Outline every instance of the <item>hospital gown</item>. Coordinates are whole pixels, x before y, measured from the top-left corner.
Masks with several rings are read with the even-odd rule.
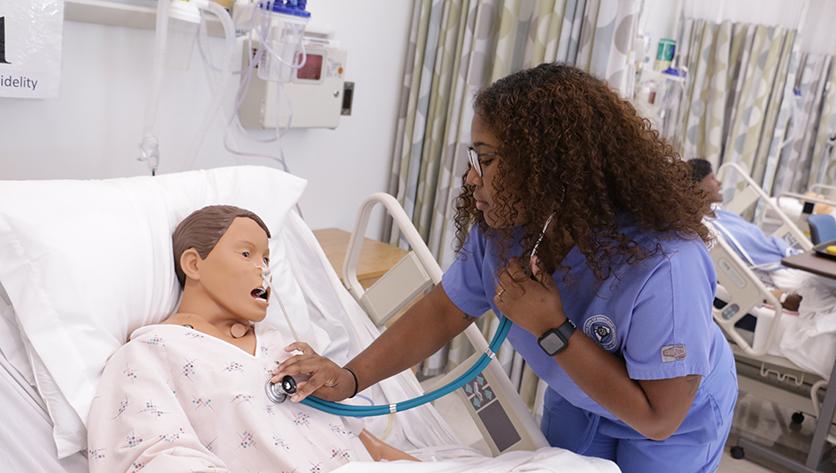
[[[187,327],[176,325],[152,325],[135,330],[130,342],[119,349],[108,361],[88,418],[88,451],[90,472],[232,472],[239,473],[274,472],[317,473],[330,471],[352,460],[371,460],[369,454],[357,436],[360,426],[347,424],[342,418],[320,412],[290,401],[275,405],[266,397],[265,384],[276,364],[290,355],[282,349],[288,343],[277,330],[256,328],[256,352],[254,356],[227,342]]]

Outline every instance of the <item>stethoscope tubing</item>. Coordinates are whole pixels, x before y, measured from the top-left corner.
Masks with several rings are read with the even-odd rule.
[[[467,371],[451,382],[435,390],[412,399],[385,405],[373,405],[365,406],[349,405],[321,399],[314,396],[309,396],[299,402],[310,407],[334,415],[346,417],[369,417],[393,414],[415,408],[440,398],[455,391],[474,379],[487,367],[505,340],[512,325],[511,321],[505,317],[500,315],[500,324],[487,349]],[[281,384],[283,392],[278,392],[275,384],[268,382],[265,388],[269,399],[276,403],[284,402],[289,394],[295,393],[295,383],[291,392],[285,389],[290,385],[284,379]]]

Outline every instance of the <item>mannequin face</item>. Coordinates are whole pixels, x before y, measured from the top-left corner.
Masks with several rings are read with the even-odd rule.
[[[718,203],[722,203],[723,197],[721,192],[722,188],[721,184],[714,174],[715,173],[711,173],[700,181],[701,188],[707,193],[711,204]]]
[[[269,266],[269,250],[267,234],[254,220],[244,217],[237,217],[204,260],[200,258],[195,250],[191,249],[183,253],[183,267],[187,277],[187,290],[190,284],[197,284],[201,289],[201,293],[212,301],[219,315],[254,322],[262,321],[266,315],[270,290],[264,290],[262,275],[262,264]]]

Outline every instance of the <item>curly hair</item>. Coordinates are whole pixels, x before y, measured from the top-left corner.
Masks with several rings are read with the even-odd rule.
[[[547,271],[552,272],[572,245],[577,245],[598,280],[609,278],[615,266],[624,262],[634,263],[661,251],[661,245],[650,248],[641,245],[623,233],[624,218],[644,229],[673,237],[710,239],[708,230],[701,222],[704,196],[692,181],[690,168],[635,109],[630,103],[622,99],[602,81],[574,67],[553,62],[515,73],[497,81],[477,94],[474,103],[475,112],[500,142],[493,191],[497,215],[505,221],[523,221],[521,243],[524,250],[530,251],[548,216],[554,213],[553,231],[542,243],[537,252]],[[513,238],[521,238],[514,228],[490,229],[475,204],[472,187],[467,185],[465,174],[456,204],[455,224],[458,250],[462,249],[471,225],[478,225],[485,231],[495,232],[501,244],[503,258]]]

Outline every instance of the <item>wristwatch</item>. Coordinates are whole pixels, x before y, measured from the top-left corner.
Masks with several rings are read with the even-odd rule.
[[[538,344],[544,352],[550,356],[554,356],[566,348],[570,337],[576,329],[575,324],[568,318],[559,327],[547,330],[543,335],[538,338]]]

